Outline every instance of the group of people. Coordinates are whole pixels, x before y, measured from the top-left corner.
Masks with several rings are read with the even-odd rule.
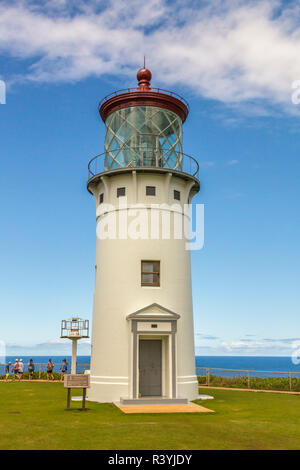
[[[12,372],[15,380],[17,377],[20,381],[21,380],[24,373],[24,366],[23,359],[19,359],[21,360],[19,362],[17,358],[13,366],[11,362],[8,362],[5,368],[5,380],[8,381],[10,372],[10,367],[12,367]]]
[[[9,381],[10,371],[12,372],[14,380],[21,380],[23,376],[24,372],[24,364],[23,359],[16,359],[14,365],[10,362],[7,363],[5,367],[5,381]],[[55,365],[50,358],[46,366],[47,380],[54,380],[53,370]],[[66,359],[64,359],[60,368],[61,380],[62,382],[64,379],[64,377],[67,373],[68,367],[68,363]],[[35,364],[31,358],[28,364],[28,372],[29,380],[32,380],[35,369]]]

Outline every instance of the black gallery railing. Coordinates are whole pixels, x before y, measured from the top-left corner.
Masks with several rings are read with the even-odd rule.
[[[189,155],[170,149],[165,150],[159,149],[158,150],[154,149],[139,147],[131,147],[115,150],[107,151],[92,158],[88,165],[88,181],[96,175],[107,171],[116,170],[124,168],[151,168],[149,167],[167,169],[184,173],[199,179],[199,164],[194,158]]]

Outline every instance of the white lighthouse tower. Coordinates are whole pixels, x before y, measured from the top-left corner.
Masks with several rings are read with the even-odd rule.
[[[91,364],[91,387],[88,393],[88,400],[103,402],[121,401],[125,403],[140,402],[182,402],[198,398],[198,385],[195,370],[195,363],[190,255],[184,238],[174,234],[175,220],[184,225],[188,216],[183,210],[200,188],[197,161],[182,153],[182,125],[188,116],[188,105],[184,99],[173,93],[150,87],[151,72],[144,67],[137,72],[138,88],[118,91],[105,98],[99,105],[100,115],[106,126],[105,153],[90,160],[87,188],[95,197],[97,216],[97,234]],[[105,235],[105,230],[109,225],[115,228]],[[143,211],[144,215],[137,218],[137,213]],[[169,225],[171,236],[167,235]],[[135,232],[138,225],[140,233]],[[125,234],[124,225],[128,228]]]

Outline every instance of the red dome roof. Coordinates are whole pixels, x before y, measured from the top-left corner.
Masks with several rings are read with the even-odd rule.
[[[106,118],[113,112],[120,109],[137,106],[152,106],[164,108],[176,113],[181,118],[183,123],[186,119],[189,111],[187,102],[181,97],[169,91],[150,87],[150,83],[152,76],[151,71],[143,66],[137,73],[138,87],[134,89],[133,88],[117,91],[106,97],[99,103],[99,112],[102,119],[105,123]]]

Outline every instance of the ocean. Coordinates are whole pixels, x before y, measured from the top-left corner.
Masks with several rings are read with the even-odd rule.
[[[287,376],[281,372],[291,373],[293,376],[300,377],[300,364],[296,365],[292,362],[291,357],[270,357],[248,356],[195,356],[197,375],[206,375],[206,368],[210,368],[210,374],[229,377],[245,375],[244,371],[260,371],[256,373],[250,372],[252,376],[267,377],[272,376],[276,377]],[[26,367],[31,357],[36,365],[37,372],[40,366],[42,371],[46,371],[46,364],[49,360],[49,356],[24,356],[22,357]],[[77,372],[79,373],[90,367],[90,356],[77,356]],[[52,360],[55,365],[54,370],[58,371],[64,358],[71,364],[71,356],[51,356]],[[16,356],[7,356],[5,360],[14,363]],[[4,365],[0,365],[0,374],[4,372]],[[225,371],[217,369],[226,369]],[[262,371],[266,371],[264,374]]]
[[[294,365],[290,356],[285,357],[253,356],[196,356],[196,367],[197,375],[206,375],[206,368],[210,368],[210,374],[225,377],[231,377],[244,376],[249,374],[252,377],[287,377],[288,374],[300,378],[300,364]]]

